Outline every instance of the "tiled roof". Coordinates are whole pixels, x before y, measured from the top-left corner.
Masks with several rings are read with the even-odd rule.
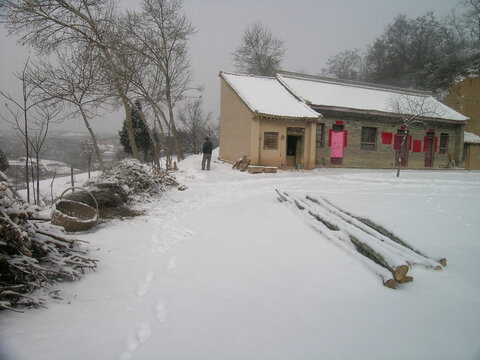
[[[276,78],[265,77],[235,74],[220,71],[220,75],[239,96],[248,107],[253,111],[263,115],[276,117],[317,119],[321,116],[302,101],[298,100],[290,93],[286,89]]]
[[[421,107],[425,117],[464,123],[468,118],[443,104],[428,93],[404,89],[357,82],[353,82],[312,76],[304,76],[299,74],[279,73],[276,78],[291,92],[300,99],[315,107],[363,111],[371,111],[398,115],[400,107],[402,113],[406,113],[413,107],[417,108]],[[416,109],[409,112],[416,112]]]

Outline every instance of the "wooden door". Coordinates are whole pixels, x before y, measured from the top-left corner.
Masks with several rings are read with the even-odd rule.
[[[425,138],[425,146],[424,144],[425,150],[425,157],[424,166],[427,167],[432,167],[433,165],[433,159],[434,139],[434,133],[429,132]]]
[[[395,166],[399,166],[399,161],[401,164],[401,166],[407,166],[407,159],[408,151],[407,153],[409,137],[408,131],[404,130],[397,130],[396,141],[395,164]],[[405,142],[404,139],[404,135],[405,137]]]

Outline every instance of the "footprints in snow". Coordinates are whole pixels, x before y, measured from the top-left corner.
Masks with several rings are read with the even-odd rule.
[[[121,355],[120,358],[122,360],[127,360],[131,358],[134,352],[138,349],[140,345],[144,343],[150,338],[152,334],[152,330],[150,324],[147,322],[143,322],[127,342],[126,349]]]
[[[167,253],[172,247],[180,241],[188,237],[193,236],[193,232],[174,223],[163,223],[158,228],[156,232],[151,235],[151,251],[157,259],[158,254]],[[124,360],[131,359],[135,351],[152,336],[152,325],[147,321],[143,321],[128,339],[126,343],[124,352],[120,355],[119,359]],[[135,294],[140,300],[148,293],[156,277],[154,270],[149,270],[138,283],[135,289]],[[166,323],[168,313],[165,299],[162,297],[158,297],[151,306],[154,317],[159,324]],[[177,259],[175,255],[171,255],[164,263],[163,268],[166,272],[170,272],[176,269],[177,265]],[[158,234],[162,234],[160,237]]]
[[[154,274],[153,271],[149,271],[145,276],[145,279],[138,284],[136,290],[136,294],[138,297],[142,297],[143,296],[148,292],[150,285],[154,278]]]

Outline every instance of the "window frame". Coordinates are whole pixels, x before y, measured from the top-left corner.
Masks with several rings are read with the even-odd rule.
[[[441,133],[440,135],[439,150],[439,154],[447,154],[448,150],[448,146],[449,134],[447,133]],[[442,140],[444,140],[445,138],[445,143],[443,147],[442,145]]]
[[[324,142],[325,136],[325,124],[323,123],[317,123],[316,129],[316,133],[315,148],[317,149],[326,147],[325,146],[325,140]],[[319,128],[321,129],[320,134],[319,136]]]
[[[277,132],[264,132],[264,144],[263,149],[266,150],[278,150],[279,140],[278,142],[279,137],[279,133]],[[270,139],[269,136],[273,136]]]
[[[361,129],[360,149],[362,150],[369,151],[376,151],[377,147],[377,139],[378,129],[375,127],[362,126]],[[366,131],[368,129],[373,129],[373,142],[371,141],[366,141],[369,140],[364,137],[368,137]]]

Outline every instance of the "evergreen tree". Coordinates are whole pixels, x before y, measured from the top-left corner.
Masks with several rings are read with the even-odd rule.
[[[1,148],[0,150],[0,171],[5,171],[9,166],[8,160],[6,156],[2,150]]]
[[[143,119],[142,120],[143,115],[141,102],[138,100],[136,100],[134,105],[131,107],[130,112],[131,116],[134,135],[138,150],[142,151],[144,155],[144,160],[148,160],[152,154],[153,148],[146,125]],[[126,120],[124,120],[121,132],[119,130],[120,141],[123,146],[126,153],[132,154],[132,151],[128,137],[127,126]]]

